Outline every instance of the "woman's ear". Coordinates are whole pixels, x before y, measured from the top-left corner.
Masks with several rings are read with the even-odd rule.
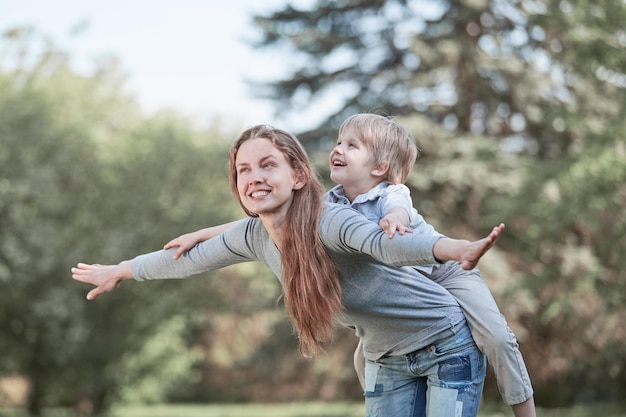
[[[306,177],[302,171],[299,171],[299,172],[295,174],[295,180],[293,188],[294,190],[298,190],[302,188],[307,183],[306,178]]]
[[[370,171],[371,175],[377,177],[381,177],[385,176],[389,169],[389,163],[385,162],[382,162],[378,164]]]

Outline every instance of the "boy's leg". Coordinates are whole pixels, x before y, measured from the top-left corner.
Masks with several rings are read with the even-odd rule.
[[[521,403],[511,405],[511,407],[515,417],[536,417],[536,411],[535,407],[534,398],[531,396],[529,399]]]
[[[505,403],[512,406],[514,413],[517,417],[531,417],[535,415],[532,385],[515,336],[507,324],[505,318],[500,312],[492,295],[477,269],[467,271],[462,269],[458,263],[451,262],[444,265],[433,272],[431,279],[446,288],[458,301],[465,315],[475,341],[493,367],[500,392]]]

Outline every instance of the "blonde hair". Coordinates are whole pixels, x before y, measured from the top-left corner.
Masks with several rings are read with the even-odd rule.
[[[287,132],[267,125],[259,125],[250,128],[243,132],[231,148],[229,158],[229,175],[231,190],[248,216],[259,217],[246,209],[237,191],[237,171],[235,166],[237,153],[241,145],[248,140],[259,138],[270,140],[274,146],[282,152],[292,169],[304,179],[305,184],[300,190],[295,190],[292,203],[287,213],[280,250],[283,269],[282,285],[285,307],[298,332],[300,351],[305,357],[323,350],[322,344],[332,338],[335,320],[343,309],[341,298],[342,294],[339,278],[339,270],[323,244],[319,234],[319,223],[322,213],[324,188],[317,174],[312,167],[305,150],[296,138]]]
[[[349,129],[356,133],[357,137],[367,146],[371,154],[371,159],[375,165],[382,164],[388,164],[388,171],[382,180],[397,184],[404,183],[418,156],[419,150],[410,131],[391,118],[371,113],[360,113],[351,116],[343,122],[339,129],[339,137],[341,137],[344,131]]]

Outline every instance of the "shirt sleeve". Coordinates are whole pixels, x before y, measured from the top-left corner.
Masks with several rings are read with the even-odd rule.
[[[379,199],[383,215],[387,213],[391,207],[399,207],[403,208],[409,213],[410,225],[411,228],[415,234],[438,236],[439,238],[446,237],[445,235],[437,231],[433,226],[426,222],[422,215],[414,208],[410,194],[410,190],[403,184],[392,184],[387,187],[384,194]]]
[[[381,218],[387,214],[391,208],[399,207],[405,210],[409,216],[409,222],[413,223],[417,213],[413,208],[413,203],[410,195],[410,191],[406,185],[402,184],[391,184],[386,187],[384,192],[379,199],[380,208],[382,214]]]
[[[361,213],[348,207],[334,204],[327,204],[320,223],[320,232],[322,240],[328,249],[340,253],[359,253],[368,255],[383,263],[393,266],[426,265],[438,263],[433,254],[433,247],[441,237],[437,235],[409,234],[395,236],[391,239],[374,223],[367,220]]]
[[[256,219],[245,219],[235,225],[214,238],[201,242],[178,259],[173,259],[175,249],[157,251],[135,257],[132,261],[132,268],[133,278],[139,281],[159,279],[185,278],[212,270],[243,262],[258,260],[255,250],[247,237],[255,233],[259,223]]]

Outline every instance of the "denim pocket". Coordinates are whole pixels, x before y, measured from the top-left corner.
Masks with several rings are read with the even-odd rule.
[[[443,382],[453,382],[472,381],[472,366],[470,356],[455,356],[439,362],[438,371],[438,378]]]
[[[469,343],[464,343],[460,345],[453,344],[453,345],[444,344],[443,346],[439,346],[435,345],[432,348],[432,354],[439,357],[442,356],[454,355],[454,354],[462,352],[472,348],[476,347],[476,344],[470,339]]]

